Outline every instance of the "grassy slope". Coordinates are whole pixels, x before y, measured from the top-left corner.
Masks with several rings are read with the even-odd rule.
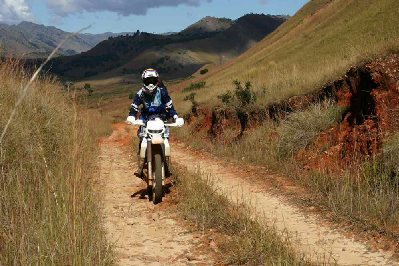
[[[347,67],[372,57],[381,55],[399,49],[399,30],[397,26],[399,19],[396,15],[399,6],[399,2],[391,0],[371,1],[327,1],[318,0],[310,2],[291,19],[270,36],[226,67],[210,73],[206,78],[207,87],[196,92],[201,103],[213,107],[218,101],[215,96],[221,94],[221,89],[232,89],[231,81],[237,78],[243,80],[249,79],[255,83],[259,98],[258,104],[266,104],[292,95],[305,93],[313,90],[327,81],[342,75]],[[334,105],[314,105],[307,110],[294,113],[278,123],[267,122],[260,127],[247,132],[241,140],[230,145],[212,145],[205,136],[200,136],[194,126],[181,133],[181,138],[187,142],[202,148],[206,148],[222,157],[233,158],[242,161],[266,166],[291,176],[297,183],[311,191],[314,203],[323,205],[340,217],[344,217],[361,225],[362,229],[375,229],[397,238],[399,213],[396,202],[399,196],[396,162],[398,157],[397,148],[399,139],[396,135],[385,144],[383,158],[376,157],[360,165],[360,163],[338,177],[326,171],[304,173],[302,166],[297,164],[295,154],[302,148],[313,142],[315,137],[341,119],[340,110]],[[178,103],[185,94],[179,93],[174,95]],[[185,107],[192,104],[187,102],[182,105],[176,105]],[[266,95],[261,94],[262,88],[266,88]]]
[[[260,95],[260,104],[266,104],[272,101],[277,101],[293,95],[303,94],[316,88],[329,80],[339,77],[350,66],[372,57],[386,53],[399,48],[399,17],[397,13],[399,2],[395,0],[381,0],[377,1],[369,0],[313,0],[304,6],[298,13],[265,39],[235,60],[229,63],[225,67],[211,73],[205,79],[208,85],[205,91],[197,93],[198,100],[209,105],[217,104],[216,96],[231,88],[231,82],[235,79],[252,81]],[[178,102],[182,99],[184,95],[178,95]],[[267,90],[265,94],[260,93],[263,89]]]
[[[105,239],[105,233],[100,223],[99,209],[93,189],[93,180],[95,173],[95,158],[97,157],[96,134],[90,129],[99,128],[98,117],[89,117],[59,92],[60,86],[57,82],[44,78],[34,83],[26,98],[20,106],[0,148],[0,265],[110,265],[113,258]],[[29,77],[16,63],[0,63],[0,133],[4,127],[22,87],[26,84]],[[91,125],[89,121],[95,121],[97,125]]]

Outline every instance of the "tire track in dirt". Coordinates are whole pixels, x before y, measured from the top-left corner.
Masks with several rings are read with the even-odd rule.
[[[101,166],[100,174],[101,192],[103,199],[103,215],[109,240],[115,247],[116,254],[119,265],[213,265],[212,257],[203,246],[202,236],[191,231],[178,222],[177,215],[165,203],[155,206],[147,198],[141,195],[146,187],[145,183],[133,175],[136,165],[134,156],[130,157],[124,152],[121,145],[128,143],[131,134],[124,125],[114,125],[114,132],[110,137],[100,142],[101,152],[100,158]]]
[[[194,153],[182,145],[173,143],[172,146],[172,155],[173,162],[185,167],[190,171],[201,171],[206,178],[211,178],[219,190],[224,194],[229,196],[232,202],[244,202],[254,208],[255,214],[265,219],[269,224],[274,225],[277,230],[282,233],[287,231],[293,238],[294,246],[301,252],[305,254],[317,263],[327,258],[329,263],[336,263],[339,265],[399,265],[399,262],[392,259],[393,253],[382,251],[373,251],[366,245],[346,236],[337,230],[330,228],[324,224],[322,218],[312,214],[305,213],[298,208],[294,206],[281,196],[273,194],[260,188],[253,183],[249,182],[250,177],[246,177],[239,174],[228,167],[223,166],[223,161],[216,161]]]

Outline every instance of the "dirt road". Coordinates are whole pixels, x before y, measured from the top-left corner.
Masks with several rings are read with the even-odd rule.
[[[201,235],[191,232],[187,227],[182,225],[173,209],[168,202],[155,206],[141,195],[146,187],[145,183],[133,175],[136,160],[123,150],[123,145],[129,142],[130,132],[126,131],[124,125],[115,125],[113,134],[108,138],[101,141],[101,171],[100,175],[103,199],[103,213],[109,240],[114,244],[119,265],[213,265],[213,260],[204,246]]]
[[[165,202],[156,206],[141,198],[141,193],[145,187],[145,183],[131,175],[135,167],[135,159],[124,152],[121,147],[129,142],[130,136],[134,134],[123,124],[116,124],[112,135],[101,142],[101,179],[103,183],[104,207],[104,214],[109,237],[115,245],[120,265],[177,265],[198,264],[208,265],[213,264],[212,256],[207,255],[203,248],[199,248],[202,244],[199,235],[194,234],[177,222],[176,214],[168,207],[168,195]],[[283,196],[273,194],[251,182],[249,177],[245,175],[245,171],[237,171],[226,165],[220,160],[211,159],[206,155],[193,152],[182,145],[172,143],[172,162],[186,167],[191,171],[202,170],[206,176],[210,175],[222,192],[229,196],[232,202],[243,201],[255,208],[255,213],[277,228],[281,233],[287,231],[293,238],[294,243],[298,250],[306,254],[316,262],[320,259],[328,258],[329,262],[341,265],[399,265],[397,261],[392,260],[392,254],[382,251],[373,251],[365,244],[348,237],[338,230],[330,228],[321,217],[305,212],[289,203]],[[268,175],[261,177],[267,179]],[[255,173],[248,173],[249,176]]]
[[[224,165],[223,161],[219,161],[197,153],[194,153],[182,145],[172,144],[173,162],[182,164],[191,171],[200,171],[204,173],[204,176],[209,176],[214,180],[218,187],[224,194],[229,196],[232,202],[244,202],[254,208],[256,214],[264,218],[270,224],[274,224],[278,231],[283,232],[287,231],[294,239],[295,246],[301,252],[308,255],[313,261],[317,262],[327,258],[330,263],[336,263],[339,265],[399,265],[399,262],[391,260],[393,254],[382,251],[372,251],[363,243],[358,242],[351,238],[347,238],[344,234],[325,225],[322,218],[316,216],[302,211],[297,207],[294,206],[281,196],[273,194],[251,182],[251,172],[245,177],[245,171],[240,171]],[[268,175],[261,178],[267,179]]]

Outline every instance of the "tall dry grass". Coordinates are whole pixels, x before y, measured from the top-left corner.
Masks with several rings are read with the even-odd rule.
[[[97,152],[95,135],[89,126],[90,120],[73,101],[61,93],[61,86],[53,79],[43,76],[32,85],[22,103],[16,110],[16,114],[5,135],[0,150],[0,264],[7,265],[108,265],[113,263],[113,256],[110,248],[105,239],[105,234],[100,222],[99,208],[93,189],[93,179],[96,168]],[[3,130],[19,96],[30,78],[30,74],[20,67],[18,62],[0,62],[0,129]]]

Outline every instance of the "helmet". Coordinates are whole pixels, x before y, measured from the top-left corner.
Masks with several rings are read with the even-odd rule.
[[[152,93],[158,88],[159,82],[159,75],[157,71],[153,69],[146,69],[143,73],[142,75],[143,85],[144,92],[148,93]]]

